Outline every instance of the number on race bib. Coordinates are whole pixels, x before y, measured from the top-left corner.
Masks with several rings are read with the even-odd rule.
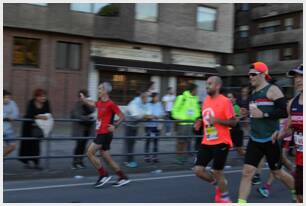
[[[97,120],[96,121],[96,128],[97,130],[100,129],[101,125],[101,121]]]
[[[207,140],[213,140],[218,139],[217,129],[213,126],[208,126],[205,131],[206,131],[206,134]]]
[[[297,132],[295,133],[294,134],[294,140],[297,147],[296,146],[297,150],[297,151],[302,152],[303,152],[303,134],[301,132]]]
[[[194,113],[192,109],[188,109],[187,112],[188,117],[189,116],[193,116]]]

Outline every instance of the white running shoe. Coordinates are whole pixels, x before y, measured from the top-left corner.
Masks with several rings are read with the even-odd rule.
[[[115,183],[112,185],[115,187],[120,187],[127,184],[131,182],[131,180],[127,179],[120,179]]]

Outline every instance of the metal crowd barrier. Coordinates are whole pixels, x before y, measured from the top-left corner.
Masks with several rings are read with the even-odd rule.
[[[65,137],[57,136],[53,137],[52,136],[48,137],[39,138],[33,137],[22,137],[10,138],[10,140],[30,140],[47,141],[46,150],[46,156],[26,156],[6,157],[2,158],[5,160],[9,160],[32,159],[44,159],[46,160],[45,164],[45,168],[48,169],[50,165],[49,159],[54,159],[72,158],[77,157],[85,157],[88,155],[61,155],[51,156],[50,153],[51,148],[50,141],[70,141],[84,139],[94,139],[94,136],[90,137]],[[140,120],[138,121],[123,121],[122,124],[123,126],[127,123],[136,123],[134,124],[143,123],[155,122],[160,123],[194,123],[193,121],[171,120],[156,120],[150,121]],[[132,153],[112,154],[112,156],[127,156],[132,155],[136,156],[153,155],[153,154],[162,155],[177,154],[177,152],[161,152],[139,153]],[[158,136],[157,139],[172,139],[187,138],[194,139],[204,137],[201,135],[195,135],[191,136]],[[148,138],[148,136],[116,136],[112,139],[134,139],[139,140]],[[54,119],[55,122],[82,122],[82,120],[76,119]],[[18,122],[31,121],[35,121],[32,119],[21,118],[12,120]],[[180,152],[180,154],[193,154],[198,151],[188,151]],[[248,121],[244,121],[244,123],[248,123]],[[233,151],[236,149],[232,149],[229,151]],[[244,136],[244,138],[246,137],[248,136]]]

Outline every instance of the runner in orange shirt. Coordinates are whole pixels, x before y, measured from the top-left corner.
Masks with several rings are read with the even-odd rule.
[[[233,145],[230,134],[230,127],[234,127],[237,123],[233,107],[230,99],[219,93],[222,85],[221,77],[213,76],[207,80],[207,91],[208,95],[203,103],[202,112],[204,131],[204,136],[197,155],[194,171],[197,176],[215,186],[216,191],[215,202],[220,203],[229,203],[231,202],[228,191],[227,184],[223,171],[226,161],[229,149]],[[212,171],[207,171],[205,168],[211,160],[213,160]]]

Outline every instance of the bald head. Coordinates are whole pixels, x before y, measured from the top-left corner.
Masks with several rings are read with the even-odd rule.
[[[215,94],[219,94],[220,90],[222,86],[222,79],[220,77],[216,76],[213,76],[209,77],[206,83],[207,87],[207,92],[210,96],[214,96]]]
[[[212,76],[208,78],[208,80],[211,79],[211,81],[217,85],[223,86],[222,85],[222,79],[220,77],[216,76]]]

